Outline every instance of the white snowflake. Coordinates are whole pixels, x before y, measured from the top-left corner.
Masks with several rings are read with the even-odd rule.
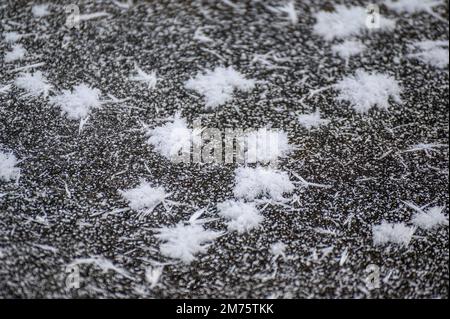
[[[243,198],[249,200],[253,200],[260,196],[266,196],[276,201],[283,201],[287,200],[283,196],[284,193],[290,193],[295,189],[294,185],[290,180],[288,174],[271,168],[258,167],[254,168],[246,167],[241,167],[235,170],[235,180],[234,195],[238,198]]]
[[[376,106],[381,109],[388,109],[389,105],[389,98],[391,98],[397,103],[401,103],[402,101],[400,96],[401,88],[397,81],[391,76],[375,72],[370,73],[359,68],[354,75],[348,76],[343,79],[334,86],[339,91],[338,100],[343,101],[349,101],[354,110],[360,113],[365,113],[369,111],[369,109]]]
[[[307,114],[302,114],[298,116],[298,120],[299,124],[309,130],[313,128],[316,128],[322,125],[327,125],[330,121],[331,120],[321,118],[320,110],[316,110],[315,112]]]
[[[264,218],[259,212],[254,203],[246,203],[232,200],[228,200],[217,204],[217,208],[220,216],[227,220],[227,224],[228,230],[232,231],[236,231],[241,234],[251,230],[259,226],[264,219]]]
[[[27,92],[26,96],[37,97],[41,95],[47,97],[49,92],[52,88],[52,85],[48,83],[47,78],[43,75],[41,71],[37,71],[34,73],[23,73],[15,79],[14,83],[17,87],[22,89]]]
[[[8,182],[8,181],[16,179],[20,174],[20,169],[16,166],[18,163],[18,161],[14,154],[0,151],[0,180]]]
[[[91,109],[100,107],[101,103],[99,98],[100,94],[99,90],[95,88],[92,88],[85,84],[80,84],[75,86],[72,91],[68,90],[63,90],[61,94],[50,98],[50,102],[60,107],[63,115],[65,114],[69,119],[73,120],[77,120],[85,118],[91,113]]]
[[[129,202],[129,207],[134,210],[139,212],[142,217],[152,213],[155,208],[159,205],[164,203],[166,199],[170,194],[166,192],[163,187],[152,187],[149,182],[142,182],[136,187],[131,189],[120,191],[121,196]]]
[[[149,90],[150,90],[155,88],[157,83],[157,78],[156,71],[153,71],[149,74],[148,74],[138,67],[136,65],[136,75],[130,77],[130,80],[140,82],[146,83]]]
[[[383,245],[391,243],[403,246],[408,246],[416,229],[415,227],[410,227],[402,223],[390,223],[383,221],[380,225],[376,225],[372,227],[374,245]]]
[[[252,90],[255,85],[255,81],[251,79],[247,79],[240,73],[235,70],[231,67],[217,67],[213,70],[206,71],[204,74],[199,73],[194,77],[185,82],[185,89],[192,90],[205,97],[206,106],[209,108],[216,108],[233,99],[233,93],[235,89],[245,92]]]

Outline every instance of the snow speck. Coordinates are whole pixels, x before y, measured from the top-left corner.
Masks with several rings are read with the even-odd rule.
[[[319,110],[314,111],[316,112],[306,114],[302,114],[298,116],[298,120],[299,124],[309,130],[313,128],[316,128],[322,125],[327,125],[330,121],[331,120],[321,118],[321,114]]]
[[[17,87],[26,91],[27,92],[26,96],[37,97],[41,95],[47,98],[48,92],[52,89],[52,85],[48,83],[48,81],[41,71],[37,71],[34,73],[22,73],[15,79],[14,83]]]
[[[260,214],[254,203],[246,203],[232,200],[228,200],[217,204],[217,208],[220,216],[227,220],[227,226],[229,231],[236,231],[241,234],[251,230],[259,226],[259,224],[263,221],[264,217]]]
[[[63,90],[61,94],[51,97],[50,101],[61,108],[62,114],[65,114],[69,119],[74,120],[85,118],[89,115],[92,108],[96,108],[100,107],[101,101],[99,100],[100,92],[97,88],[92,88],[85,84],[81,84],[74,87],[72,91],[68,90]]]
[[[371,108],[376,106],[381,109],[388,109],[389,105],[389,98],[392,98],[397,104],[402,102],[400,97],[401,89],[396,79],[388,75],[375,72],[370,73],[360,69],[353,75],[346,77],[336,84],[335,88],[339,91],[338,100],[343,101],[348,101],[355,111],[362,113],[366,113]]]
[[[152,187],[150,183],[146,182],[142,182],[136,187],[128,190],[120,191],[119,192],[124,199],[128,201],[130,208],[134,210],[139,212],[143,217],[153,212],[156,207],[164,202],[164,200],[171,195],[167,193],[163,187]]]
[[[185,119],[181,117],[180,113],[176,113],[169,121],[161,126],[151,129],[147,132],[147,136],[149,136],[148,143],[153,146],[154,150],[158,152],[166,158],[170,159],[182,152],[189,153],[192,139],[192,129],[188,128],[187,124]]]
[[[154,89],[156,86],[157,82],[157,78],[156,71],[153,71],[148,74],[138,67],[136,66],[135,70],[136,74],[132,76],[130,76],[130,80],[140,82],[142,82],[146,84],[149,90]]]
[[[338,56],[347,61],[351,57],[362,53],[366,48],[366,47],[361,41],[353,40],[345,40],[344,42],[337,44],[333,45],[331,48],[333,53]]]
[[[185,82],[185,89],[192,90],[205,97],[206,106],[209,108],[216,108],[233,99],[233,93],[235,89],[245,92],[247,92],[253,89],[255,85],[255,81],[251,79],[246,79],[242,74],[230,67],[217,67],[213,70],[206,71],[204,74],[199,73],[194,77]]]
[[[390,243],[405,246],[409,244],[416,229],[415,227],[410,227],[402,223],[390,223],[383,221],[380,225],[376,225],[372,227],[373,239],[374,245],[384,245]]]
[[[212,242],[219,237],[222,233],[210,230],[206,230],[201,224],[185,224],[181,222],[174,226],[164,227],[156,229],[157,234],[154,236],[163,242],[160,247],[160,251],[162,255],[171,258],[180,260],[186,264],[188,264],[195,260],[195,255],[206,252]]]
[[[241,198],[249,200],[252,200],[260,196],[267,196],[276,201],[286,201],[283,197],[283,193],[290,193],[295,189],[294,185],[290,180],[288,174],[271,168],[258,167],[254,168],[246,167],[240,167],[236,169],[235,180],[234,194],[237,198]]]
[[[449,41],[438,41],[426,40],[413,43],[410,47],[413,53],[406,55],[410,58],[418,59],[424,63],[431,65],[437,68],[447,68],[449,61]]]
[[[1,181],[5,181],[7,182],[11,180],[15,180],[20,174],[20,169],[16,166],[18,163],[18,161],[14,154],[0,151],[0,179]]]
[[[424,211],[418,212],[414,215],[412,219],[412,223],[416,226],[426,230],[431,230],[437,228],[441,226],[448,226],[449,222],[448,218],[443,213],[444,207],[438,206],[428,208]]]
[[[36,17],[43,17],[49,15],[50,13],[48,9],[49,8],[49,4],[38,4],[40,5],[36,5],[32,6],[32,12],[35,18]]]
[[[6,53],[4,57],[4,62],[7,63],[23,59],[26,53],[26,49],[20,44],[15,44],[12,48],[12,50],[7,52]]]
[[[369,29],[366,24],[366,22],[369,17],[366,11],[365,7],[349,7],[342,5],[336,5],[333,12],[320,11],[315,14],[316,22],[313,28],[314,33],[324,38],[325,40],[330,41],[334,39],[340,39],[363,34],[370,30],[388,31],[394,29],[395,25],[395,22],[380,15],[380,24],[379,28],[373,29]]]

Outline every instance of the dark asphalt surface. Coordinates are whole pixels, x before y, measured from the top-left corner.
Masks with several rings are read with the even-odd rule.
[[[31,15],[31,4],[20,1],[1,1],[1,32],[35,33],[20,40],[27,50],[26,59],[13,63],[0,63],[0,84],[10,83],[18,73],[13,68],[40,62],[46,63],[40,67],[57,90],[68,89],[79,83],[86,83],[101,90],[103,101],[111,94],[127,102],[105,105],[94,111],[79,135],[79,121],[70,121],[44,98],[21,98],[17,87],[0,96],[0,147],[15,154],[20,161],[21,176],[18,182],[0,182],[0,262],[0,297],[41,298],[70,297],[149,298],[209,297],[240,298],[449,298],[449,230],[446,226],[433,231],[418,230],[408,247],[379,247],[372,244],[372,226],[382,221],[409,222],[413,213],[401,200],[449,207],[448,178],[448,147],[439,148],[428,156],[425,152],[401,152],[420,142],[448,144],[449,71],[406,58],[408,42],[427,39],[448,39],[448,25],[425,12],[403,16],[382,7],[382,14],[397,20],[396,31],[359,36],[369,50],[350,60],[348,66],[331,52],[332,43],[312,34],[314,12],[332,7],[329,1],[296,1],[299,23],[293,26],[265,8],[262,1],[243,3],[237,8],[212,1],[141,1],[126,11],[109,1],[79,2],[81,13],[107,11],[110,17],[83,21],[79,30],[65,28],[64,4],[77,2],[52,2],[49,16],[37,19]],[[261,228],[244,234],[226,233],[190,265],[170,264],[165,266],[158,286],[151,288],[145,277],[145,269],[156,262],[172,262],[160,255],[153,228],[170,225],[189,218],[196,209],[185,205],[175,206],[170,214],[160,205],[152,216],[139,220],[134,212],[108,213],[128,206],[117,191],[136,186],[141,179],[149,180],[173,193],[171,200],[197,207],[209,207],[208,217],[217,217],[216,203],[232,198],[235,165],[200,165],[174,164],[152,150],[142,129],[142,122],[154,127],[178,110],[190,121],[201,118],[203,125],[216,128],[268,126],[283,129],[298,149],[280,162],[280,169],[294,172],[309,181],[331,185],[331,188],[296,187],[291,212],[279,205],[270,205],[263,212],[265,219]],[[394,76],[403,88],[403,104],[391,103],[388,111],[373,109],[366,115],[358,114],[343,102],[336,101],[337,91],[327,90],[298,103],[309,92],[335,83],[358,68],[374,70]],[[237,93],[232,101],[213,111],[205,110],[203,99],[183,88],[183,83],[203,68],[210,69],[219,65],[231,65],[248,77],[259,81],[251,93]],[[74,259],[101,256],[127,272],[128,276],[90,264],[80,265],[81,287],[73,290],[66,287],[66,268]],[[298,124],[296,114],[311,112],[318,107],[330,124],[308,132]],[[144,70],[156,70],[160,80],[154,90],[128,80],[136,62]],[[251,64],[254,55],[272,51],[291,60],[279,63],[287,68],[270,70],[259,64]],[[370,290],[365,286],[366,268],[370,264],[379,265],[382,282],[378,289]],[[269,247],[278,241],[286,244],[286,258],[273,259]],[[199,26],[208,26],[204,31],[214,42],[201,43],[192,37]],[[224,220],[217,220],[209,225],[212,229],[226,231]],[[447,2],[434,10],[441,16],[448,16]],[[0,41],[0,56],[11,45]],[[349,257],[342,266],[338,263],[346,250]]]

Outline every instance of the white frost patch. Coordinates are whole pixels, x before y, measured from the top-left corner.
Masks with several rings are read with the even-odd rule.
[[[449,41],[437,41],[427,40],[413,43],[410,47],[414,53],[406,55],[410,58],[414,58],[419,60],[425,63],[433,66],[439,68],[447,68],[449,61]]]
[[[101,101],[99,100],[100,92],[97,88],[92,88],[85,84],[81,84],[74,87],[72,91],[68,90],[63,90],[62,93],[56,96],[52,97],[50,101],[61,108],[62,114],[65,114],[69,119],[74,120],[82,119],[87,117],[90,113],[92,108],[96,108],[100,107]]]
[[[350,57],[360,54],[365,50],[366,50],[366,46],[360,41],[354,40],[345,40],[344,42],[337,44],[333,45],[331,48],[332,52],[336,55],[347,61],[348,61]]]
[[[388,223],[384,221],[379,225],[375,225],[372,229],[374,245],[382,245],[392,243],[399,245],[406,246],[409,244],[416,229],[416,227],[410,227],[402,223]]]
[[[448,218],[443,213],[444,207],[438,206],[434,206],[436,207],[431,207],[425,210],[419,211],[414,215],[412,219],[412,223],[416,226],[426,230],[431,230],[437,228],[441,226],[449,226],[449,222]]]
[[[285,132],[278,130],[270,130],[266,128],[262,128],[257,130],[248,132],[239,138],[239,143],[245,144],[246,159],[248,163],[253,163],[260,162],[265,163],[275,161],[279,158],[286,156],[290,152],[292,148],[289,144],[288,137]]]
[[[388,75],[375,72],[370,73],[359,68],[354,75],[346,77],[336,84],[335,87],[339,91],[338,100],[343,101],[349,101],[354,110],[360,113],[366,113],[371,108],[376,106],[381,109],[388,109],[390,96],[396,103],[401,103],[402,101],[400,97],[401,89],[396,79]]]
[[[32,6],[32,13],[34,16],[35,17],[43,17],[49,15],[50,13],[48,9],[49,8],[49,4],[38,4],[40,5],[36,5]]]
[[[127,190],[123,191],[119,191],[122,197],[128,201],[130,208],[142,214],[142,216],[145,216],[153,212],[153,211],[158,205],[163,204],[165,200],[170,194],[166,192],[163,187],[153,187],[147,182],[141,182],[137,187]]]
[[[309,130],[313,128],[316,128],[322,125],[327,125],[330,121],[331,120],[321,118],[321,115],[319,110],[317,110],[313,113],[306,114],[302,114],[298,116],[298,120],[299,124]]]
[[[227,220],[227,227],[229,231],[236,231],[241,234],[251,230],[259,226],[259,225],[264,219],[256,207],[254,203],[246,203],[232,200],[228,200],[217,204],[217,208],[220,216]]]
[[[192,129],[189,129],[185,119],[181,117],[180,113],[176,113],[171,120],[163,125],[147,131],[147,136],[150,136],[148,143],[153,146],[155,150],[165,157],[170,159],[179,154],[179,152],[190,152]]]
[[[286,201],[283,197],[283,193],[291,193],[295,188],[293,183],[291,182],[287,173],[278,171],[270,168],[259,167],[255,168],[245,167],[236,168],[234,195],[238,198],[243,198],[248,200],[252,200],[260,196],[267,196],[276,201]]]
[[[19,177],[20,173],[20,169],[15,166],[18,164],[18,161],[14,154],[10,153],[7,153],[0,151],[0,180],[8,182],[8,181],[17,179]]]
[[[233,91],[236,89],[242,91],[247,92],[253,89],[255,85],[255,81],[251,79],[246,79],[242,74],[230,67],[217,67],[213,70],[206,71],[204,74],[199,73],[194,77],[185,82],[185,89],[192,90],[205,97],[206,106],[209,108],[216,108],[233,99]]]
[[[12,48],[12,50],[6,53],[4,57],[4,62],[7,63],[23,59],[27,51],[26,50],[21,44],[15,44]]]
[[[294,5],[294,1],[291,1],[283,5],[275,7],[268,7],[268,9],[278,14],[285,15],[288,21],[294,25],[298,23],[298,14],[296,10]]]
[[[15,79],[14,84],[19,88],[25,90],[28,94],[25,96],[37,97],[41,95],[47,97],[49,92],[52,88],[52,85],[48,83],[48,81],[41,71],[37,71],[34,73],[23,73]]]
[[[149,90],[154,89],[156,86],[157,82],[157,78],[156,71],[153,71],[149,74],[148,74],[138,67],[136,65],[136,75],[130,77],[130,80],[135,81],[142,82],[146,84],[147,84]]]
[[[370,18],[366,11],[365,7],[349,7],[342,5],[335,5],[335,11],[331,12],[320,11],[315,14],[316,22],[313,29],[313,32],[320,36],[322,36],[325,40],[330,41],[334,39],[340,39],[352,36],[356,36],[364,33],[370,30],[385,31],[394,29],[395,25],[395,22],[380,15],[380,23],[379,28],[369,29],[366,24],[366,21]]]
[[[167,257],[180,260],[186,264],[188,264],[195,260],[195,255],[206,252],[212,242],[219,237],[222,233],[210,230],[206,230],[201,224],[197,223],[187,225],[182,222],[174,226],[170,227],[164,227],[155,230],[157,233],[155,237],[164,242],[160,247],[161,254]]]

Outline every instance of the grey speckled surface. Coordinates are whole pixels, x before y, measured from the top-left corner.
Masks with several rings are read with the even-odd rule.
[[[428,156],[422,152],[400,153],[412,145],[423,142],[448,144],[449,73],[404,57],[407,42],[426,39],[448,39],[448,25],[425,13],[401,16],[382,7],[383,14],[398,20],[395,32],[370,34],[360,37],[369,48],[364,54],[351,60],[347,68],[342,60],[332,55],[329,43],[312,34],[313,12],[331,7],[328,1],[297,1],[300,21],[293,27],[263,7],[263,1],[241,4],[240,11],[216,1],[143,1],[126,11],[108,1],[79,2],[81,12],[107,11],[111,17],[83,22],[79,30],[65,28],[64,3],[52,2],[51,15],[37,20],[30,13],[31,4],[20,1],[1,1],[1,30],[37,34],[20,41],[28,51],[26,59],[14,64],[0,63],[0,85],[12,80],[16,75],[12,68],[44,61],[42,69],[56,89],[67,89],[83,81],[119,98],[131,98],[126,103],[105,105],[93,113],[80,136],[77,121],[69,121],[44,99],[22,99],[17,88],[0,96],[0,147],[15,152],[22,173],[18,183],[0,183],[0,230],[0,297],[75,297],[154,298],[202,297],[359,298],[449,298],[449,229],[445,227],[429,232],[418,230],[409,247],[375,247],[372,242],[371,226],[384,220],[408,222],[413,212],[400,202],[408,199],[422,205],[430,203],[448,206],[448,146]],[[266,218],[261,228],[243,235],[229,233],[218,240],[190,266],[178,264],[165,267],[159,286],[151,290],[143,272],[151,260],[168,261],[158,254],[159,245],[151,228],[186,220],[194,211],[190,208],[178,205],[169,215],[159,206],[157,215],[138,220],[132,211],[116,214],[105,213],[127,206],[116,191],[134,186],[143,178],[174,192],[172,199],[200,207],[210,206],[209,215],[215,216],[215,203],[232,197],[234,165],[175,165],[151,150],[141,129],[141,122],[154,126],[178,110],[190,120],[201,118],[204,125],[212,127],[276,127],[287,131],[291,142],[300,148],[279,164],[282,170],[295,172],[308,180],[331,185],[329,189],[297,187],[298,202],[293,204],[296,211],[287,212],[280,206],[270,206],[262,212]],[[336,91],[322,91],[302,105],[298,101],[311,90],[332,84],[357,69],[375,70],[395,76],[404,89],[402,105],[391,103],[389,111],[372,110],[366,115],[358,115],[345,103],[336,101]],[[214,112],[205,111],[203,100],[183,88],[183,82],[202,68],[211,68],[221,64],[233,66],[247,76],[261,81],[251,93],[238,93],[234,100]],[[79,290],[68,290],[65,285],[65,266],[74,259],[100,255],[129,272],[131,279],[112,271],[104,272],[92,265],[80,265],[83,280]],[[319,109],[331,122],[328,126],[309,132],[298,125],[295,114]],[[255,53],[265,53],[271,50],[290,58],[286,69],[268,70],[251,62]],[[161,79],[153,92],[127,79],[136,63],[145,70],[156,70]],[[365,268],[370,264],[380,265],[382,279],[391,274],[379,289],[368,291],[364,286]],[[273,262],[269,250],[271,243],[286,242],[289,259]],[[205,31],[215,42],[202,44],[192,38],[198,26],[209,26]],[[448,11],[447,2],[434,10],[444,17]],[[347,248],[349,255],[347,262],[339,267],[340,256]],[[224,221],[218,220],[209,227],[225,231]],[[53,246],[56,251],[44,250],[35,244]],[[318,227],[330,230],[335,234],[317,233]],[[1,40],[0,53],[10,46]],[[305,75],[309,76],[304,86],[299,82]],[[220,58],[204,49],[220,53]],[[324,248],[332,251],[323,257]],[[352,215],[351,225],[344,223]],[[65,182],[71,194],[66,195]],[[320,258],[314,261],[314,250]]]

